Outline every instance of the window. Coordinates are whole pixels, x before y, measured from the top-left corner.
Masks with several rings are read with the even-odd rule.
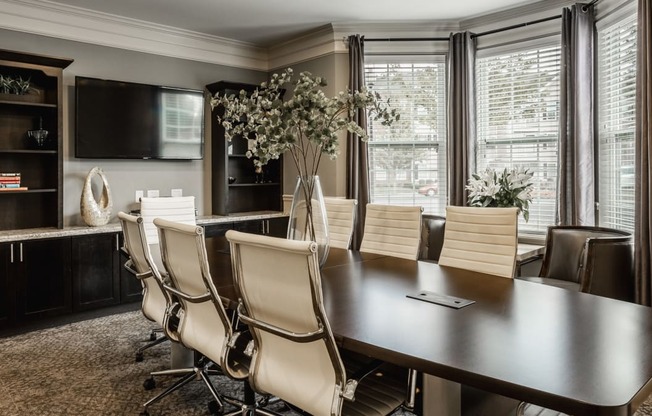
[[[557,155],[559,136],[560,66],[560,46],[554,46],[538,47],[488,56],[479,56],[476,62],[477,135],[476,156],[476,170],[480,171],[488,167],[499,169],[521,166],[528,168],[534,173],[534,193],[528,223],[519,216],[519,233],[544,234],[548,225],[554,224],[556,205]]]
[[[635,125],[636,49],[636,15],[630,13],[627,17],[598,28],[598,62],[597,66],[598,84],[598,156],[599,208],[598,221],[601,226],[621,229],[634,232],[634,167]]]
[[[392,106],[400,112],[400,120],[388,128],[370,120],[369,127],[369,158],[371,201],[375,203],[403,205],[422,205],[425,213],[444,215],[447,194],[446,185],[446,143],[445,62],[443,56],[416,57],[366,56],[365,75],[366,83],[385,98],[389,98]]]

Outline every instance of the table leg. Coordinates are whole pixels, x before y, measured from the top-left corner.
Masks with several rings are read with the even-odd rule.
[[[461,412],[461,388],[460,384],[444,379],[430,375],[424,373],[423,380],[423,416],[460,416]]]

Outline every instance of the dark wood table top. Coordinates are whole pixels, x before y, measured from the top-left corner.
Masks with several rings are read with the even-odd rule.
[[[342,347],[453,381],[576,415],[630,415],[652,392],[652,308],[528,282],[491,276],[427,263],[332,249],[326,264],[321,270],[325,306],[332,329]],[[472,305],[457,309],[413,299],[405,295],[425,290],[475,301]],[[232,296],[230,261],[223,254],[212,274],[223,296]]]

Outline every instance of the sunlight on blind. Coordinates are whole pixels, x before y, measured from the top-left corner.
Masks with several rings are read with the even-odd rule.
[[[410,57],[403,57],[404,61],[397,62],[397,56],[392,56],[383,61],[383,57],[376,57],[365,65],[365,82],[386,99],[390,98],[391,106],[400,112],[400,120],[389,128],[371,120],[369,124],[369,158],[371,201],[375,203],[402,205],[422,205],[425,213],[444,215],[446,200],[446,141],[445,66],[444,62],[415,62],[410,62]]]
[[[634,232],[634,164],[636,57],[636,15],[632,15],[598,31],[598,137],[599,142],[598,146],[599,162],[598,168],[599,186],[599,226],[616,228]]]
[[[530,216],[528,224],[519,216],[519,233],[545,234],[548,225],[554,224],[556,200],[557,157],[559,134],[560,64],[560,48],[557,46],[477,59],[476,76],[477,110],[477,171],[490,167],[499,169],[523,166],[534,172],[534,190],[529,212]]]

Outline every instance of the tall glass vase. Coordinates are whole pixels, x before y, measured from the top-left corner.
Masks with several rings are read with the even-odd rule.
[[[291,207],[290,212],[287,235],[287,239],[315,241],[318,245],[318,255],[320,268],[325,263],[329,250],[329,243],[328,226],[324,199],[320,183],[319,176],[298,176]]]

